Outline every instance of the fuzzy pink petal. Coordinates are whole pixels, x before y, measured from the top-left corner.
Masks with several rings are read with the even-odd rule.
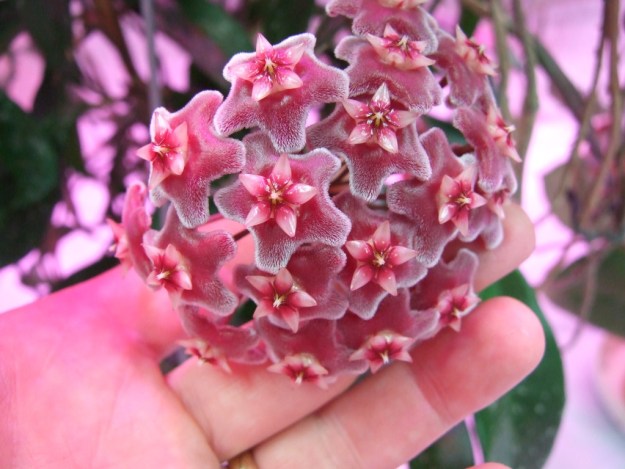
[[[283,195],[284,198],[288,203],[300,205],[306,203],[316,195],[318,191],[315,187],[305,184],[298,183],[300,184],[295,184],[288,188]]]
[[[283,295],[291,291],[294,283],[293,278],[290,272],[286,268],[282,268],[278,273],[275,278],[274,282],[274,286],[276,291],[279,295]]]
[[[362,287],[368,283],[373,279],[375,272],[374,268],[370,265],[366,264],[365,265],[359,266],[354,272],[351,283],[350,288],[353,291],[358,289]]]
[[[252,207],[249,212],[245,221],[245,226],[250,227],[255,226],[266,222],[270,218],[271,212],[271,207],[269,203],[265,202],[256,202]]]
[[[399,110],[394,112],[394,116],[396,124],[398,128],[403,128],[416,121],[418,115],[416,112]]]
[[[280,206],[276,212],[276,221],[278,225],[289,237],[294,237],[296,232],[297,226],[297,216],[291,207],[287,206]]]
[[[361,240],[353,240],[346,242],[345,246],[350,255],[354,258],[359,261],[370,261],[373,257],[373,252],[370,245],[366,242]]]
[[[264,296],[269,296],[273,295],[273,282],[271,277],[256,275],[254,276],[245,276],[246,280],[257,290]]]
[[[301,59],[305,51],[306,47],[305,43],[301,42],[285,49],[282,51],[285,62],[290,63],[288,64],[294,65],[298,63]]]
[[[372,239],[375,247],[377,251],[381,252],[386,250],[390,245],[391,240],[390,223],[387,221],[385,221],[377,228],[373,235]]]
[[[391,295],[396,296],[397,294],[397,284],[395,275],[392,269],[382,267],[379,271],[377,276],[375,280],[379,285]]]
[[[295,292],[288,297],[288,302],[294,306],[299,308],[308,307],[312,307],[317,305],[317,301],[310,295],[304,291],[300,290]]]
[[[355,145],[364,143],[368,141],[372,136],[371,131],[371,126],[365,123],[356,125],[350,134],[347,140],[349,144]]]
[[[398,147],[398,143],[397,136],[395,131],[389,128],[384,128],[378,131],[377,139],[378,143],[382,148],[390,153],[395,154],[399,151]]]
[[[389,254],[388,259],[389,263],[394,266],[402,264],[414,258],[418,255],[417,251],[401,246],[393,246]]]
[[[286,153],[280,154],[280,156],[273,169],[271,173],[271,178],[276,182],[280,184],[284,184],[289,181],[290,181],[292,177],[292,173],[288,157]]]

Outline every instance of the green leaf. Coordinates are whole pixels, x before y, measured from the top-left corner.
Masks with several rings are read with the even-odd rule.
[[[453,428],[440,439],[417,457],[410,462],[410,469],[455,468],[463,468],[474,465],[474,461],[471,444],[466,426],[463,422]]]
[[[475,30],[480,19],[478,15],[471,9],[466,7],[462,7],[461,14],[458,24],[462,30],[468,37],[472,36]]]
[[[308,24],[312,15],[316,9],[314,0],[262,0],[254,3],[252,9],[251,15],[259,21],[261,30],[268,40],[274,44],[281,41],[289,36],[302,33],[308,29]]]
[[[555,280],[546,288],[546,292],[550,299],[563,308],[575,314],[579,314],[582,309],[585,294],[593,293],[592,289],[588,290],[591,281],[595,283],[594,298],[588,319],[592,323],[608,330],[613,333],[625,336],[625,248],[617,248],[596,259],[589,256],[580,259],[561,272]]]
[[[504,295],[519,299],[527,305],[536,313],[544,328],[546,339],[546,352],[537,369],[511,391],[487,408],[476,414],[476,425],[486,460],[500,462],[516,469],[541,468],[549,455],[559,426],[565,401],[562,363],[560,353],[550,328],[538,304],[533,290],[517,270],[493,285],[481,294],[483,299]]]
[[[224,54],[229,57],[239,52],[250,52],[254,50],[251,42],[248,33],[242,25],[219,5],[210,3],[205,0],[179,0],[178,3],[186,17],[199,28],[218,45]]]

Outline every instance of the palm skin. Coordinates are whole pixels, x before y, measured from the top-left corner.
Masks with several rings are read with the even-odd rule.
[[[149,467],[186,468],[219,468],[220,462],[252,447],[260,469],[288,467],[350,467],[377,468],[393,467],[418,453],[465,416],[490,403],[524,377],[536,365],[543,351],[542,329],[527,308],[511,299],[497,299],[484,303],[468,317],[460,335],[448,330],[414,349],[415,364],[395,363],[351,389],[352,378],[342,378],[325,392],[314,386],[293,387],[284,377],[267,373],[264,367],[234,367],[233,375],[188,361],[164,378],[159,369],[159,361],[184,334],[167,298],[147,290],[133,273],[123,274],[120,268],[0,316],[0,453],[2,467],[20,468]],[[517,266],[532,249],[531,227],[519,208],[508,208],[506,243],[496,250],[483,254],[477,285],[480,289]]]

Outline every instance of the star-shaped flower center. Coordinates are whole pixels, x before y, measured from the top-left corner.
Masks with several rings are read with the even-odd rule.
[[[409,349],[414,340],[389,330],[384,330],[368,338],[360,348],[350,356],[350,360],[366,360],[369,364],[372,373],[377,372],[382,366],[391,362],[391,360],[398,360],[412,363],[412,359],[408,352]]]
[[[300,60],[305,50],[304,44],[300,44],[287,48],[274,48],[263,35],[259,34],[257,39],[255,56],[248,60],[231,67],[232,73],[238,77],[253,83],[252,96],[254,100],[259,101],[270,95],[283,90],[294,89],[303,86],[303,82],[297,73],[293,70]]]
[[[296,333],[299,327],[299,309],[318,305],[316,301],[313,297],[296,285],[292,276],[286,268],[280,270],[276,276],[247,276],[246,278],[260,293],[260,299],[253,317],[257,318],[267,316],[274,316],[284,320],[292,331]]]
[[[506,156],[507,156],[516,162],[521,162],[521,159],[516,149],[516,146],[512,134],[515,129],[514,125],[506,123],[499,112],[495,108],[491,107],[488,111],[486,118],[486,123],[488,131],[497,145],[498,149]]]
[[[150,189],[156,188],[165,178],[172,174],[177,175],[181,175],[189,158],[188,151],[188,134],[187,123],[184,122],[172,129],[168,121],[159,108],[154,113],[150,128],[151,138],[151,142],[138,150],[137,155],[151,163],[151,171],[149,185]]]
[[[422,67],[434,64],[435,61],[426,57],[422,53],[426,44],[424,41],[413,41],[408,35],[401,35],[389,24],[387,24],[384,31],[383,38],[370,34],[365,35],[367,39],[384,63],[390,64],[402,70],[413,70]]]
[[[486,54],[484,46],[467,37],[458,25],[456,31],[456,50],[459,56],[463,58],[469,68],[479,74],[494,76],[497,75],[494,64]]]
[[[246,226],[250,227],[267,222],[270,219],[274,219],[283,231],[290,237],[295,236],[299,211],[299,207],[314,197],[317,193],[317,189],[310,185],[294,182],[287,154],[282,154],[268,177],[250,174],[240,174],[239,179],[248,192],[255,197],[257,201],[252,207],[245,221]]]
[[[469,215],[472,210],[486,204],[486,199],[482,196],[474,191],[474,187],[477,174],[477,170],[475,166],[470,166],[455,178],[445,175],[442,180],[438,195],[437,194],[439,209],[439,223],[443,224],[451,220],[457,227],[462,235],[467,235],[469,231]]]
[[[353,145],[365,143],[374,143],[390,153],[398,153],[397,131],[416,121],[417,116],[415,112],[394,109],[391,105],[390,94],[387,86],[384,82],[378,89],[369,102],[365,103],[351,99],[344,100],[343,104],[348,114],[357,122],[348,139],[348,143]]]
[[[152,270],[145,281],[150,287],[158,288],[163,287],[171,294],[179,295],[184,290],[191,290],[192,287],[191,278],[185,261],[180,253],[173,244],[169,244],[164,250],[155,246],[144,244],[145,253],[152,263]]]
[[[322,366],[314,355],[307,353],[298,353],[300,354],[290,355],[286,357],[281,361],[269,367],[269,371],[283,374],[289,377],[295,384],[300,385],[304,382],[313,382],[324,388],[328,386],[324,378],[328,374],[328,370]]]
[[[417,256],[417,252],[405,247],[391,244],[390,223],[386,220],[377,228],[372,237],[368,241],[358,240],[348,241],[345,246],[350,255],[359,262],[353,275],[350,287],[352,291],[362,287],[372,281],[392,295],[397,295],[397,287],[395,275],[393,268],[406,262]]]
[[[459,331],[461,323],[461,318],[467,315],[479,302],[479,297],[473,293],[469,284],[465,284],[445,291],[440,294],[437,308],[440,314],[441,322],[443,325],[448,326],[457,331]]]

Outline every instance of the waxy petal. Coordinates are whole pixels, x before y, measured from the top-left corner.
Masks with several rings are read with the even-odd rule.
[[[310,307],[317,306],[317,301],[313,297],[306,292],[299,290],[301,291],[296,291],[289,295],[288,302],[292,305],[298,308]]]
[[[377,134],[377,141],[381,148],[390,153],[394,154],[398,153],[399,149],[398,143],[397,136],[395,131],[389,128],[384,128],[379,130]]]
[[[377,228],[372,237],[372,240],[375,248],[379,251],[385,251],[390,246],[391,240],[390,223],[387,221],[385,221]]]
[[[315,187],[305,184],[297,183],[299,184],[294,184],[287,189],[284,194],[284,199],[289,203],[299,205],[306,203],[316,195],[318,191]]]
[[[415,250],[411,249],[401,246],[393,246],[388,256],[388,260],[391,265],[395,266],[400,265],[416,257],[419,253]]]
[[[264,296],[269,296],[273,295],[274,291],[273,286],[273,278],[266,276],[255,275],[253,276],[246,276],[246,280],[257,290]]]
[[[397,286],[396,277],[392,269],[385,267],[381,267],[375,279],[376,283],[391,295],[396,296],[397,294]]]
[[[353,275],[350,287],[351,291],[361,288],[372,280],[375,274],[375,270],[372,266],[368,264],[364,264],[356,268]]]
[[[292,290],[294,283],[293,278],[289,271],[285,267],[279,271],[274,280],[274,285],[276,293],[280,295],[284,295],[288,293]]]
[[[366,241],[358,240],[354,240],[346,242],[345,246],[352,257],[359,261],[368,262],[373,258],[373,252],[371,246]]]
[[[267,195],[267,182],[265,177],[259,175],[249,174],[239,174],[239,180],[250,194],[257,197],[261,197]]]
[[[269,203],[265,202],[256,202],[252,207],[247,216],[245,220],[245,226],[250,227],[265,223],[270,219],[271,215],[271,207]]]
[[[297,216],[291,207],[282,205],[277,209],[275,218],[277,223],[284,232],[290,237],[294,237],[296,232],[297,226]]]
[[[285,69],[281,69],[276,72],[276,80],[280,87],[282,89],[286,90],[299,88],[303,86],[303,82],[299,75],[291,70]]]
[[[349,144],[355,145],[365,143],[370,140],[373,135],[371,131],[371,126],[367,124],[359,124],[354,127],[347,140]]]
[[[256,101],[260,101],[270,95],[273,89],[274,85],[270,78],[266,77],[258,77],[254,82],[251,97]]]
[[[287,153],[282,153],[279,158],[272,170],[271,174],[271,178],[275,181],[282,185],[286,183],[291,181],[292,177],[292,173]]]

